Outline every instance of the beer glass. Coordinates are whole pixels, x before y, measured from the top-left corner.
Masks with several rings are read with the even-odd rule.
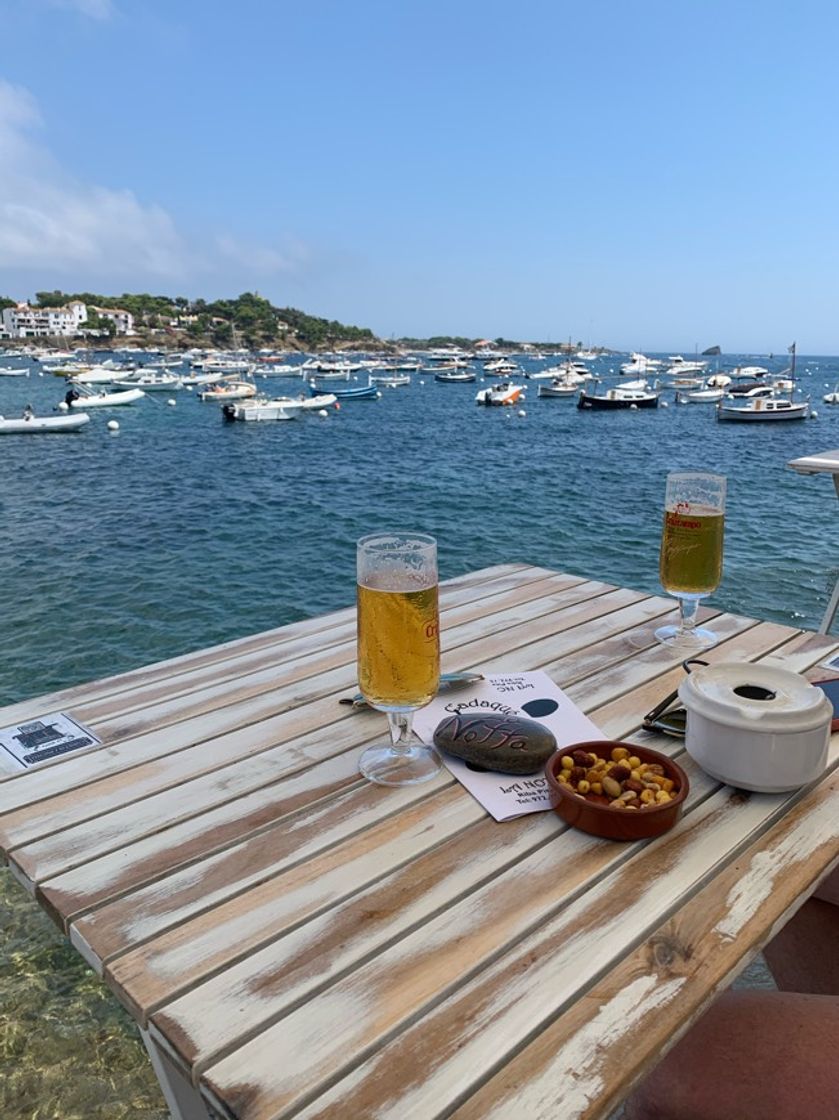
[[[711,630],[695,625],[700,600],[718,588],[722,574],[726,478],[716,474],[693,472],[676,473],[667,475],[664,518],[660,555],[660,580],[664,590],[678,598],[680,614],[679,624],[664,626],[655,631],[656,638],[665,644],[687,650],[702,648],[715,644],[718,638]]]
[[[362,537],[357,544],[357,650],[359,690],[369,705],[388,714],[391,743],[371,746],[361,755],[359,769],[366,778],[383,785],[398,786],[423,782],[437,775],[442,762],[436,752],[412,735],[413,712],[431,701],[439,685],[440,665],[437,556],[435,538],[424,534],[409,532],[385,532]]]

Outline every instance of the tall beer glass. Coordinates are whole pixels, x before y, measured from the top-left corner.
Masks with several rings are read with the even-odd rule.
[[[717,589],[722,578],[722,568],[726,480],[723,476],[708,473],[686,472],[667,475],[664,518],[660,555],[660,581],[665,591],[678,597],[680,613],[679,625],[663,626],[655,631],[656,638],[663,643],[690,650],[706,647],[716,643],[717,637],[712,631],[695,625],[700,600]]]
[[[438,689],[440,670],[437,555],[435,538],[414,532],[386,532],[363,537],[357,543],[357,648],[360,691],[369,705],[387,713],[392,743],[372,746],[361,755],[359,767],[364,776],[377,783],[394,786],[413,784],[435,777],[442,763],[435,751],[412,736],[413,712],[431,701]]]

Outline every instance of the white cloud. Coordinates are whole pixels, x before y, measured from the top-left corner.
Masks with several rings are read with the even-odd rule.
[[[50,0],[52,6],[75,10],[84,15],[98,20],[108,20],[113,16],[115,11],[112,0]]]
[[[159,204],[142,202],[133,191],[84,182],[61,166],[36,134],[42,123],[37,102],[26,89],[0,80],[0,270],[6,285],[15,272],[37,271],[41,283],[57,283],[60,276],[69,276],[74,287],[99,282],[138,285],[153,281],[197,281],[203,277],[222,277],[249,284],[250,277],[283,276],[298,273],[308,265],[308,252],[304,245],[290,240],[284,248],[246,243],[226,232],[185,238],[167,211]]]
[[[176,279],[183,276],[190,255],[170,216],[160,206],[142,204],[132,191],[82,183],[67,173],[30,134],[41,121],[36,102],[26,90],[0,80],[0,230],[0,268],[49,268],[61,271],[83,270],[87,275],[138,275]]]

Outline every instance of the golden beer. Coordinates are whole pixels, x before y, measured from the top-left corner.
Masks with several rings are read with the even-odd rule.
[[[416,590],[391,590],[358,584],[358,669],[360,690],[369,703],[383,709],[397,710],[424,706],[434,697],[439,683],[440,665],[438,598],[437,585]]]
[[[665,590],[671,593],[689,595],[706,595],[716,590],[721,580],[724,530],[724,514],[698,505],[687,510],[669,509],[665,511],[660,554],[660,581]]]

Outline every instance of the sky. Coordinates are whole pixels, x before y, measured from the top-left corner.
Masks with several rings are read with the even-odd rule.
[[[505,0],[237,0],[0,0],[0,294],[22,299],[39,290],[145,291],[212,299],[255,289],[276,304],[366,327],[385,337],[447,334],[592,343],[616,348],[689,353],[718,343],[728,352],[779,353],[795,340],[801,353],[839,353],[838,84],[834,75],[839,6],[819,0],[701,0]]]

